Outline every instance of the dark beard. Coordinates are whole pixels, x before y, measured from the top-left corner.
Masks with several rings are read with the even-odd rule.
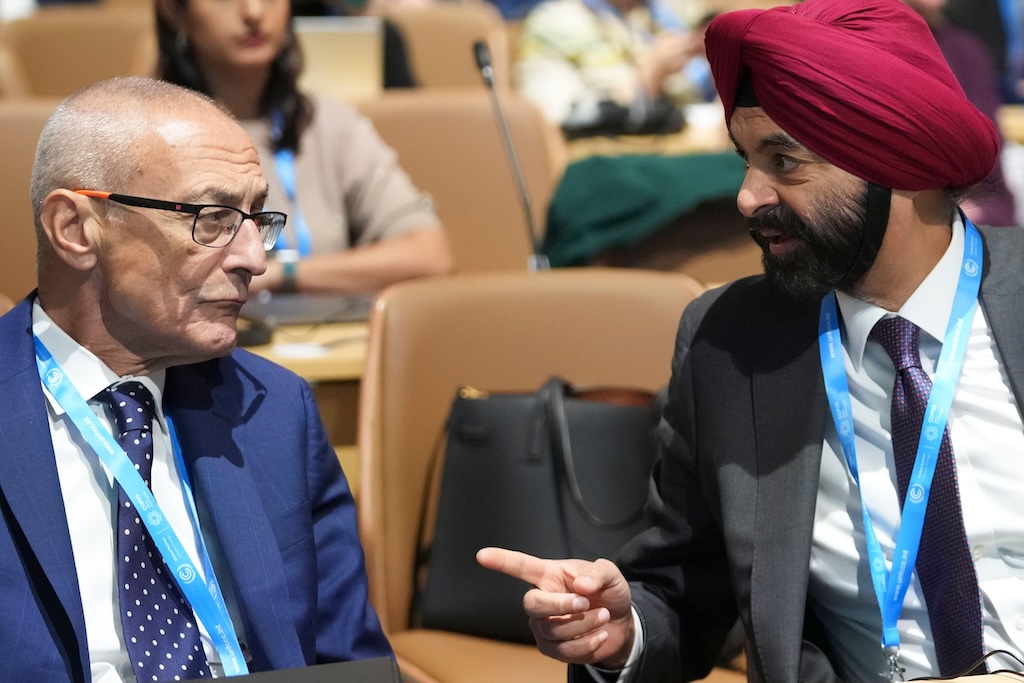
[[[768,281],[782,293],[799,300],[819,300],[831,290],[847,290],[870,268],[870,263],[855,263],[865,232],[868,190],[866,183],[858,196],[844,197],[833,193],[823,197],[819,209],[811,219],[804,221],[786,205],[780,204],[766,213],[747,219],[746,224],[763,251],[762,262]],[[785,254],[775,255],[770,252],[768,241],[758,234],[761,229],[779,230],[783,235],[798,239],[796,247]]]

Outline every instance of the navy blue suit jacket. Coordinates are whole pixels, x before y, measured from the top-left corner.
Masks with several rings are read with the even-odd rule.
[[[173,419],[194,490],[204,537],[216,540],[234,588],[253,672],[389,655],[392,651],[368,602],[364,559],[357,532],[353,498],[325,433],[309,386],[294,374],[243,350],[225,358],[168,369],[163,408]],[[31,331],[31,297],[0,319],[0,680],[47,682],[90,681],[88,645],[75,565],[48,424],[46,401],[36,369]]]

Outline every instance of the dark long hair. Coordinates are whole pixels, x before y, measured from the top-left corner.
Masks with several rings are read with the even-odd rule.
[[[304,65],[302,53],[290,22],[283,50],[272,62],[270,73],[261,103],[261,114],[269,117],[272,112],[280,112],[280,126],[272,125],[272,146],[274,150],[285,149],[298,153],[301,134],[310,125],[313,115],[313,102],[298,89],[298,80]],[[157,2],[156,21],[159,52],[158,77],[175,84],[193,89],[212,97],[205,77],[195,59],[191,44],[180,40],[176,29],[160,10]],[[171,0],[179,11],[185,11],[188,0]]]

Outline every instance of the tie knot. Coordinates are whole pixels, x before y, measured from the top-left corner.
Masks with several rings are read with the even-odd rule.
[[[897,317],[881,319],[872,330],[870,336],[881,344],[889,356],[898,371],[913,367],[921,367],[919,344],[919,328],[913,323],[901,317]]]
[[[111,386],[105,389],[97,395],[97,399],[102,401],[110,407],[115,422],[115,426],[118,436],[122,436],[128,432],[140,430],[148,433],[151,429],[152,421],[155,415],[154,400],[150,391],[141,383],[137,381],[126,381]]]

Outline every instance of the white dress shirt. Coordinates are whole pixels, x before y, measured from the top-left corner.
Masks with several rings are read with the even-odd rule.
[[[134,683],[135,677],[123,639],[118,598],[114,530],[116,526],[118,489],[113,477],[75,427],[64,410],[44,386],[44,393],[47,397],[50,428],[85,617],[93,683]],[[197,548],[197,530],[188,511],[162,408],[165,373],[161,371],[148,376],[130,377],[144,384],[154,396],[157,415],[152,426],[154,448],[151,487],[158,503],[201,576],[204,572]],[[33,331],[50,352],[74,387],[107,426],[112,426],[112,417],[105,405],[93,399],[96,394],[112,384],[129,377],[119,377],[92,353],[81,346],[56,325],[36,301],[33,310]],[[204,625],[197,618],[208,662],[215,677],[223,675],[218,655]],[[216,571],[221,566],[215,547],[210,547],[213,564],[237,629],[240,622],[233,610],[232,589],[225,584],[226,571]]]
[[[948,418],[965,526],[983,598],[984,640],[985,650],[1006,649],[1020,656],[1024,649],[1024,515],[1019,503],[1024,477],[1024,427],[988,324],[979,303],[972,320],[968,345]],[[881,616],[869,573],[860,493],[855,486],[830,419],[822,455],[811,561],[810,598],[836,649],[835,664],[840,675],[856,681],[889,680],[881,645]],[[875,323],[888,313],[882,309],[841,294],[838,298],[843,324],[843,347],[852,403],[857,457],[863,495],[881,547],[891,565],[900,514],[890,432],[890,409],[895,370],[883,347],[867,337]],[[957,219],[949,248],[932,272],[897,313],[920,327],[922,367],[933,377],[950,315],[964,248],[964,227]],[[928,617],[915,571],[898,624],[901,662],[908,678],[939,675]],[[990,660],[990,668],[1022,668],[1016,661],[1002,657]]]

